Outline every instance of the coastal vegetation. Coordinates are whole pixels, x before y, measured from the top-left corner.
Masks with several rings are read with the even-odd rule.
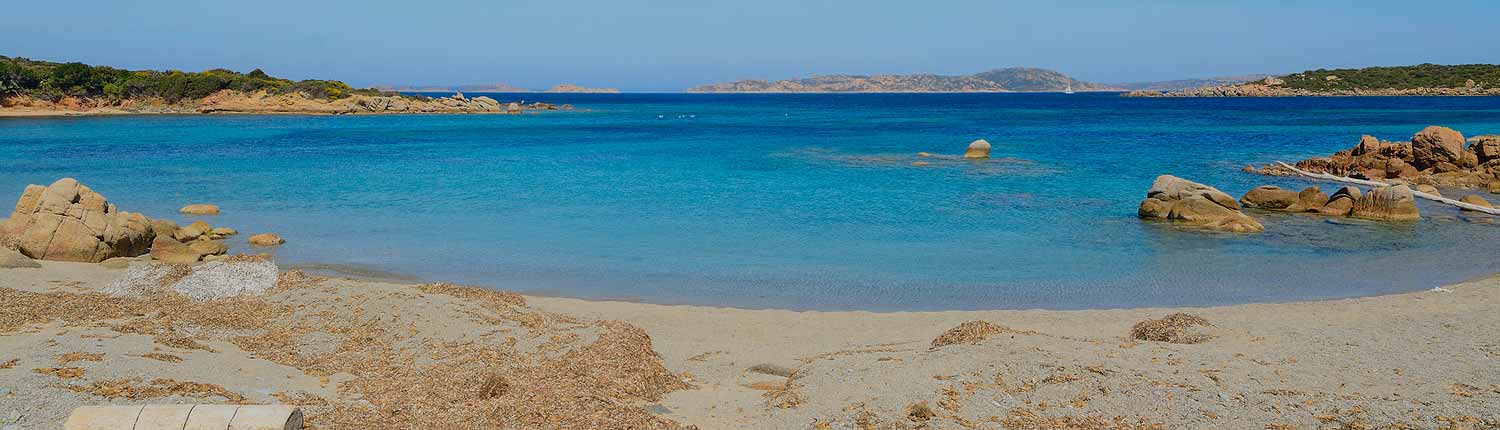
[[[1215,84],[1173,91],[1137,90],[1124,95],[1130,97],[1275,97],[1298,96],[1500,96],[1500,65],[1489,64],[1450,65],[1421,64],[1409,66],[1373,67],[1357,69],[1317,69],[1281,76],[1276,76],[1239,84]]]
[[[1313,90],[1348,89],[1405,89],[1428,88],[1456,88],[1500,85],[1500,64],[1439,65],[1430,63],[1410,66],[1374,67],[1355,69],[1317,69],[1280,77],[1286,88]]]
[[[235,90],[248,93],[262,91],[274,94],[300,93],[310,98],[335,100],[354,95],[383,95],[380,91],[372,89],[355,89],[342,82],[333,80],[308,80],[296,81],[271,76],[259,69],[244,73],[223,69],[215,69],[199,72],[140,70],[128,70],[105,66],[95,66],[76,62],[60,63],[0,56],[0,96],[26,96],[53,102],[66,96],[117,101],[135,98],[157,98],[172,102],[200,99],[223,90]]]

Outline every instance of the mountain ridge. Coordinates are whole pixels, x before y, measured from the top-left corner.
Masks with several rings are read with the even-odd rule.
[[[1025,67],[1010,67],[993,69],[969,75],[906,74],[859,75],[845,74],[823,75],[774,81],[752,79],[721,83],[701,84],[684,91],[688,93],[835,93],[926,92],[1061,92],[1070,88],[1075,91],[1123,91],[1124,89],[1104,84],[1082,81],[1049,69]]]

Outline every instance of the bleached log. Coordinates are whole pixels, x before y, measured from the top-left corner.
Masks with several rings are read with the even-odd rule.
[[[281,405],[106,405],[102,406],[83,406],[75,409],[63,425],[64,430],[275,430],[301,430],[303,426],[302,412],[295,406]]]
[[[1309,172],[1277,160],[1279,165],[1293,172],[1306,177],[1373,187],[1384,187],[1391,186],[1391,184],[1375,181],[1344,177],[1323,173]],[[1500,216],[1500,209],[1481,206],[1419,191],[1411,190],[1414,196],[1472,211]]]

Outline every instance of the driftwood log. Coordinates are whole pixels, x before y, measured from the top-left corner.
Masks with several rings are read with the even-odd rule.
[[[63,425],[63,430],[201,430],[205,429],[224,430],[303,430],[303,417],[299,407],[286,405],[228,405],[156,404],[152,405],[122,405],[82,406],[75,409]]]
[[[1277,160],[1277,164],[1300,175],[1312,178],[1373,187],[1385,187],[1392,185],[1376,181],[1344,177],[1323,173],[1312,173]],[[1414,196],[1441,203],[1447,204],[1467,210],[1500,216],[1500,209],[1481,206],[1423,192],[1412,190]]]

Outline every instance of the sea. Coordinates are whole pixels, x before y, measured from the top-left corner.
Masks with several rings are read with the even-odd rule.
[[[364,116],[210,115],[0,118],[0,201],[8,208],[26,186],[73,176],[125,210],[186,223],[200,219],[243,232],[229,241],[232,252],[272,252],[282,268],[414,282],[445,282],[564,297],[752,308],[891,311],[982,309],[1076,309],[1218,305],[1348,298],[1425,290],[1500,272],[1500,223],[1422,200],[1422,222],[1394,224],[1250,211],[1267,226],[1263,234],[1209,234],[1136,219],[1136,209],[1156,175],[1171,174],[1216,187],[1236,197],[1258,185],[1335,190],[1339,184],[1243,173],[1241,167],[1325,155],[1354,146],[1362,134],[1402,141],[1429,124],[1452,127],[1467,135],[1500,134],[1500,97],[1221,98],[1217,99],[1125,98],[1112,93],[1072,94],[485,94],[498,100],[573,104],[575,110],[516,115],[406,115]],[[276,231],[288,241],[276,249],[248,247],[246,235]],[[992,158],[975,162],[958,157],[975,138],[992,143]],[[187,203],[219,204],[222,215],[189,218],[176,210]],[[1476,191],[1442,190],[1451,197]]]

